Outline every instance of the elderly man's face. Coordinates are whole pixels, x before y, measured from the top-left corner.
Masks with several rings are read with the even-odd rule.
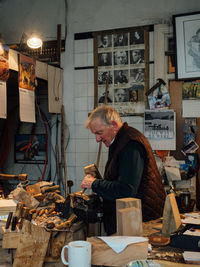
[[[100,119],[102,118],[96,118],[91,122],[90,127],[90,129],[93,134],[95,134],[96,138],[96,142],[103,142],[107,148],[108,147],[109,147],[111,142],[114,138],[117,133],[117,126],[113,124],[109,125],[107,125]]]
[[[115,60],[116,64],[126,64],[127,61],[127,57],[125,52],[123,51],[120,51],[116,52],[115,56]]]

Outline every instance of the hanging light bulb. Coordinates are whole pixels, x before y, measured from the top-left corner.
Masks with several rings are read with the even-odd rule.
[[[35,34],[33,34],[28,38],[27,43],[27,44],[30,48],[35,49],[40,48],[42,45],[43,44],[42,39]]]

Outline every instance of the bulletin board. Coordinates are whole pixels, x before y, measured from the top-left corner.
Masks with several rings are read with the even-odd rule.
[[[182,87],[183,81],[169,81],[169,91],[171,102],[170,109],[172,109],[175,111],[176,115],[176,149],[175,151],[171,151],[170,154],[176,158],[177,160],[181,160],[185,159],[185,157],[181,151],[184,141],[184,135],[183,131],[184,121],[185,121],[183,117],[182,116]]]
[[[170,154],[176,158],[178,160],[186,159],[181,151],[183,145],[184,139],[183,127],[184,125],[185,120],[182,116],[182,86],[184,82],[185,81],[169,81],[169,89],[171,101],[171,105],[170,108],[175,110],[176,114],[176,141],[177,139],[176,146],[176,151],[171,151]],[[200,172],[198,172],[196,182],[196,205],[197,209],[200,209]],[[199,146],[200,146],[200,118],[197,118],[197,125],[198,129],[196,137],[196,141]],[[200,159],[200,149],[197,150],[197,151],[199,159]]]
[[[98,106],[105,102],[105,96],[106,86],[108,83],[108,92],[106,96],[107,98],[107,104],[113,106],[118,111],[121,116],[127,116],[143,114],[146,106],[146,102],[145,93],[149,86],[149,35],[150,27],[140,27],[138,28],[129,28],[110,31],[96,32],[94,36],[94,64],[95,68],[94,75],[95,90],[94,95],[94,107]]]

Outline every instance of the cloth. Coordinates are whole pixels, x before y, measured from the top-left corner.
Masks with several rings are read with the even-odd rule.
[[[134,244],[142,242],[144,242],[148,241],[148,239],[143,237],[135,236],[112,236],[110,237],[100,236],[97,238],[100,238],[102,240],[109,246],[117,253],[119,253],[123,251],[129,244]]]
[[[164,207],[165,193],[160,176],[150,144],[144,135],[132,127],[130,127],[125,122],[117,134],[114,141],[110,146],[108,160],[105,168],[104,179],[102,180],[96,180],[92,185],[92,190],[103,198],[104,225],[106,233],[110,235],[116,232],[116,199],[120,198],[133,197],[140,198],[142,201],[142,206],[143,220],[146,221],[157,218],[162,216],[163,208]]]

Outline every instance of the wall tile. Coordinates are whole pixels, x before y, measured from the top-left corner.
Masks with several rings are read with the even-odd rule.
[[[88,55],[86,54],[75,54],[75,67],[83,67],[88,66]]]
[[[88,70],[86,69],[82,70],[75,70],[75,81],[73,82],[78,83],[82,83],[80,84],[84,83],[87,83],[88,81]]]
[[[82,153],[80,152],[88,153],[88,145],[89,141],[85,139],[76,139],[76,153]]]
[[[87,53],[88,49],[88,40],[86,39],[84,40],[75,40],[74,44],[75,46],[74,50],[75,54],[80,53]]]
[[[75,134],[75,138],[88,139],[89,134],[89,130],[84,127],[84,124],[80,125],[76,125],[75,128],[76,129]]]
[[[87,48],[88,53],[93,53],[94,49],[93,48],[93,38],[91,39],[86,40],[88,41],[88,50]]]
[[[80,153],[76,153],[76,165],[77,167],[80,166],[84,167],[88,165],[89,165],[89,157],[88,153],[82,153],[78,152]]]
[[[71,152],[70,153],[66,153],[66,158],[67,166],[75,167],[76,165],[76,154]]]
[[[94,83],[94,70],[93,69],[89,69],[88,71],[87,69],[88,75],[88,83]]]
[[[75,98],[75,111],[86,111],[88,109],[87,106],[87,104],[88,100],[87,102],[87,97],[79,97]]]
[[[87,86],[88,90],[88,97],[92,96],[94,99],[94,83],[88,83],[88,88]]]
[[[94,58],[93,53],[88,53],[87,56],[87,66],[94,66]]]
[[[70,139],[66,149],[67,153],[72,153],[76,151],[75,148],[76,150],[75,143],[76,145],[76,140],[71,138],[70,136]]]
[[[74,87],[75,93],[75,97],[87,97],[88,93],[88,87],[87,83],[77,83],[74,85],[75,89]]]
[[[84,111],[79,111],[75,112],[75,124],[79,124],[80,125],[85,124],[85,122],[88,117],[88,112]]]

